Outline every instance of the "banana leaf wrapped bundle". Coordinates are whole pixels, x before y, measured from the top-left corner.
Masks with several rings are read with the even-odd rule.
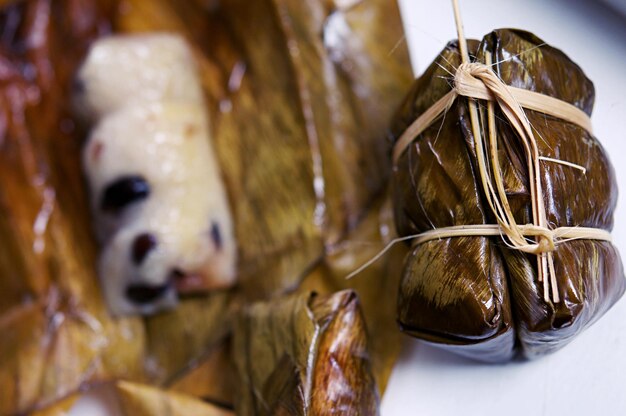
[[[555,239],[552,249],[530,253],[516,248],[501,226],[489,235],[442,236],[428,241],[414,240],[403,272],[398,305],[398,318],[403,331],[460,354],[487,361],[509,360],[517,350],[529,359],[560,349],[608,310],[623,294],[625,286],[622,264],[616,248],[605,238],[584,237]],[[523,110],[535,134],[540,166],[533,179],[529,173],[527,152],[503,107],[478,100],[478,116],[484,129],[482,136],[497,137],[488,148],[479,148],[481,133],[473,129],[471,104],[467,98],[460,97],[452,102],[445,113],[414,137],[398,157],[393,179],[395,218],[399,236],[437,232],[456,226],[472,227],[502,223],[497,214],[505,212],[491,209],[495,193],[505,194],[501,206],[508,207],[515,224],[533,224],[535,206],[545,207],[546,224],[552,229],[575,232],[574,228],[588,228],[605,236],[612,227],[617,195],[615,176],[605,151],[593,134],[578,124],[527,107]],[[590,117],[594,101],[594,85],[565,54],[529,33],[519,30],[501,29],[488,34],[481,42],[471,41],[466,45],[473,62],[486,63],[506,85],[558,99],[560,107],[575,107]],[[458,43],[452,41],[414,84],[395,118],[392,131],[398,140],[412,123],[451,90],[450,73],[454,78],[456,92],[474,80],[459,81],[457,68],[463,67]],[[549,237],[524,237],[522,245],[539,248]],[[553,262],[548,271],[552,280],[537,275],[543,272],[543,259],[551,257]],[[540,186],[544,193],[533,194],[533,186]],[[500,179],[502,187],[486,189]],[[491,172],[488,181],[481,175],[484,170]]]
[[[313,415],[339,413],[349,415],[378,415],[378,395],[370,365],[364,321],[359,308],[358,298],[353,291],[347,290],[328,296],[319,296],[314,293],[290,295],[277,300],[255,303],[242,313],[235,330],[234,349],[240,389],[236,406],[237,413],[244,415]]]
[[[72,80],[92,40],[110,33],[169,31],[184,35],[194,51],[210,111],[211,133],[231,202],[239,246],[239,280],[249,298],[294,288],[325,253],[325,245],[336,243],[357,224],[389,178],[390,164],[384,157],[383,138],[391,111],[411,80],[406,48],[393,46],[403,36],[396,3],[377,0],[354,2],[225,1],[211,7],[207,2],[82,0],[78,1],[20,0],[1,6],[0,19],[4,28],[0,51],[1,76],[0,127],[0,327],[8,336],[0,340],[0,414],[11,414],[42,406],[67,395],[86,383],[120,378],[165,385],[182,379],[186,371],[221,348],[231,328],[233,314],[242,301],[236,290],[224,290],[183,299],[174,310],[147,318],[111,318],[102,299],[94,266],[97,254],[80,163],[81,142],[87,134],[71,110]]]

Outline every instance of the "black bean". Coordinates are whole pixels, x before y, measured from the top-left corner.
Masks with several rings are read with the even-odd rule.
[[[153,235],[148,233],[143,233],[145,234],[138,235],[134,240],[132,247],[132,260],[136,265],[140,265],[144,260],[149,252],[156,248],[157,244],[157,239]]]
[[[215,222],[212,223],[210,234],[216,246],[217,250],[221,250],[222,246],[223,243],[222,238],[218,224]]]
[[[126,291],[126,296],[133,302],[139,304],[144,304],[152,302],[156,300],[160,297],[164,295],[171,286],[169,283],[163,285],[153,286],[138,284],[129,286]]]
[[[114,213],[118,213],[122,209],[128,205],[144,199],[148,197],[150,193],[150,189],[146,180],[140,176],[125,176],[115,181],[104,190],[100,206],[102,210]]]

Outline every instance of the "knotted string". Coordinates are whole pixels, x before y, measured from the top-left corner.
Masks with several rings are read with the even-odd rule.
[[[470,63],[457,0],[453,0],[454,11],[462,62],[455,73],[453,90],[440,99],[409,126],[397,142],[393,151],[394,166],[407,147],[442,114],[448,111],[458,97],[467,97],[480,178],[487,202],[497,221],[497,225],[485,224],[444,227],[413,236],[415,245],[445,237],[506,235],[505,243],[513,249],[538,256],[538,280],[543,283],[544,299],[558,303],[560,299],[557,284],[553,253],[556,243],[576,239],[612,240],[610,233],[601,229],[582,227],[568,227],[548,228],[540,171],[540,160],[559,163],[585,171],[583,167],[567,162],[540,156],[536,138],[523,108],[538,111],[578,125],[591,133],[591,122],[586,113],[569,103],[534,92],[508,86],[491,70],[491,53],[485,53],[486,64]],[[524,149],[530,192],[532,224],[517,224],[507,198],[498,155],[494,104],[497,104],[516,134]],[[483,136],[476,104],[476,99],[487,100],[487,137]]]

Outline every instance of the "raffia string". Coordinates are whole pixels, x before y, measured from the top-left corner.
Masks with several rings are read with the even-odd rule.
[[[441,238],[469,236],[503,236],[505,242],[510,248],[537,256],[538,280],[543,283],[544,300],[556,303],[560,302],[554,265],[553,253],[556,243],[576,239],[611,240],[611,235],[607,230],[583,227],[559,227],[551,230],[548,226],[540,172],[540,160],[563,164],[584,171],[583,167],[564,161],[540,156],[536,139],[524,108],[544,113],[575,124],[592,133],[591,121],[585,113],[571,104],[539,93],[507,86],[491,69],[491,54],[485,53],[486,64],[470,62],[457,0],[452,0],[462,61],[455,74],[453,90],[439,100],[410,125],[397,142],[393,152],[394,166],[410,144],[441,115],[449,109],[458,97],[468,98],[470,119],[477,158],[479,173],[486,200],[497,221],[497,225],[488,224],[468,225],[440,228],[412,236],[414,245]],[[524,149],[527,165],[532,213],[532,224],[521,225],[517,224],[507,198],[498,156],[495,119],[495,103],[515,131]],[[487,137],[483,136],[476,103],[476,99],[487,100]]]
[[[463,225],[446,227],[434,229],[421,233],[394,238],[386,244],[384,248],[373,257],[346,276],[347,280],[359,274],[377,261],[396,244],[402,242],[412,240],[414,245],[419,245],[430,241],[456,237],[479,236],[503,236],[502,228],[498,225],[492,224],[482,224],[478,225]],[[548,230],[554,242],[555,246],[570,241],[580,239],[591,239],[596,240],[611,241],[611,235],[604,230],[595,228],[579,227],[559,227],[553,230]],[[529,236],[538,235],[547,235],[546,230],[529,224],[519,226],[525,235]]]

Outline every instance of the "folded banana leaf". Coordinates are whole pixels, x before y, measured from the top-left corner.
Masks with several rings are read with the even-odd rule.
[[[256,298],[295,287],[307,269],[322,257],[325,243],[336,243],[347,231],[355,226],[375,197],[381,193],[389,176],[390,166],[385,157],[386,145],[383,140],[394,107],[399,103],[400,91],[408,87],[411,77],[406,47],[393,48],[403,35],[396,3],[382,0],[369,0],[349,2],[329,1],[262,0],[258,1],[229,0],[209,9],[203,1],[190,2],[129,0],[115,22],[115,30],[120,32],[175,31],[186,36],[196,53],[210,106],[213,138],[233,206],[240,260],[239,279],[247,295]]]
[[[402,335],[396,325],[395,308],[398,288],[402,267],[402,261],[407,251],[403,245],[397,244],[373,264],[356,275],[351,280],[345,280],[347,276],[376,255],[390,241],[395,237],[391,200],[388,195],[377,201],[356,228],[347,235],[344,241],[329,248],[327,255],[305,278],[298,289],[298,293],[307,294],[313,291],[321,295],[326,296],[345,289],[352,289],[357,293],[366,324],[372,371],[378,386],[379,396],[383,394],[390,374],[402,347]],[[219,348],[200,362],[198,366],[170,384],[169,389],[209,399],[211,402],[234,403],[233,390],[235,383],[229,347],[228,345]]]
[[[396,323],[396,304],[398,289],[404,258],[407,253],[406,247],[401,244],[396,244],[375,262],[348,280],[345,278],[375,257],[395,236],[391,196],[387,195],[376,202],[356,229],[349,233],[344,241],[330,248],[324,259],[304,280],[298,290],[302,293],[313,291],[321,295],[328,295],[349,288],[357,293],[366,324],[373,373],[382,397],[391,371],[401,350],[403,337]]]
[[[190,369],[181,374],[178,378],[173,379],[168,385],[168,389],[174,391],[202,398],[212,403],[221,404],[232,407],[235,400],[234,394],[235,384],[235,371],[231,353],[232,345],[230,338],[228,340],[203,357]]]
[[[256,298],[293,289],[312,265],[324,255],[324,245],[333,243],[356,225],[375,197],[383,191],[390,167],[382,156],[386,150],[380,138],[384,137],[389,118],[401,91],[409,85],[411,78],[406,47],[393,48],[402,37],[399,13],[395,3],[377,0],[355,2],[348,7],[340,3],[267,0],[252,3],[232,0],[208,8],[204,2],[144,1],[128,0],[114,20],[114,31],[122,33],[153,31],[174,31],[184,35],[195,52],[209,104],[213,139],[234,211],[236,238],[239,243],[239,280],[247,298]],[[170,345],[158,339],[183,339],[190,328],[200,328],[212,325],[206,314],[185,300],[177,311],[147,319],[150,356],[158,380],[167,381],[189,361],[199,357],[222,337],[219,331],[206,332],[202,337],[194,335],[198,348],[184,347],[178,359],[169,352]],[[221,331],[226,312],[214,316]],[[226,308],[235,301],[222,301]]]
[[[357,224],[389,178],[389,164],[383,156],[385,130],[392,110],[411,80],[406,47],[393,48],[403,35],[396,3],[379,0],[346,2],[265,0],[256,2],[233,0],[212,4],[206,2],[83,0],[74,1],[20,0],[3,4],[0,13],[0,246],[0,329],[7,335],[0,340],[0,415],[45,405],[92,381],[122,378],[162,384],[181,378],[181,373],[222,344],[230,329],[231,318],[240,303],[236,294],[226,291],[185,299],[174,311],[145,319],[111,319],[103,303],[94,268],[97,253],[80,164],[80,145],[86,134],[71,112],[72,79],[91,41],[110,32],[173,31],[183,34],[193,46],[211,111],[212,134],[233,208],[240,253],[239,271],[242,289],[252,298],[295,287],[315,262],[323,256],[326,244],[334,244]]]
[[[77,395],[73,395],[68,397],[57,402],[50,406],[40,410],[31,412],[29,416],[68,416],[72,408],[78,399]]]
[[[120,405],[121,412],[123,416],[185,416],[189,415],[206,416],[234,416],[233,412],[208,403],[192,396],[164,390],[149,386],[122,381],[115,384],[115,393]]]
[[[560,302],[544,300],[542,283],[538,282],[536,256],[509,249],[501,237],[444,238],[413,246],[404,268],[398,305],[398,319],[404,331],[455,352],[486,361],[503,361],[511,358],[518,344],[524,357],[533,358],[561,348],[612,306],[624,292],[625,284],[620,256],[611,242],[588,240],[567,241],[557,245],[554,257]],[[466,99],[457,99],[448,112],[417,137],[401,157],[393,178],[395,218],[399,235],[404,236],[453,225],[497,224],[488,207],[477,171],[476,155]],[[528,109],[525,113],[536,132],[540,155],[567,161],[585,167],[586,174],[563,164],[541,162],[541,179],[549,224],[554,227],[581,226],[611,230],[617,195],[615,176],[605,151],[597,139],[578,126]],[[501,29],[490,33],[480,43],[471,41],[468,48],[476,61],[485,62],[485,53],[490,52],[494,60],[493,70],[506,84],[554,97],[576,106],[590,116],[594,100],[594,85],[566,55],[529,33],[517,30]],[[394,137],[399,137],[410,123],[450,90],[450,75],[461,62],[457,44],[449,44],[414,85],[397,114],[393,126]],[[496,109],[498,152],[507,197],[518,225],[531,223],[530,196],[524,150],[501,112]]]
[[[0,334],[0,414],[4,415],[27,410],[36,404],[42,405],[71,393],[84,381],[114,377],[143,378],[142,358],[146,340],[141,320],[136,319],[111,320],[101,297],[93,267],[96,250],[90,231],[88,208],[80,167],[80,133],[72,118],[69,103],[73,72],[84,54],[88,45],[107,26],[106,9],[92,1],[54,1],[38,0],[11,4],[0,11],[0,167]]]
[[[320,415],[324,414],[369,415],[378,414],[378,394],[371,370],[364,322],[356,293],[347,289],[330,296],[320,296],[313,293],[291,295],[265,302],[255,303],[242,313],[237,323],[234,336],[234,354],[238,377],[238,400],[236,404],[237,415]]]
[[[76,393],[46,408],[31,413],[32,416],[63,416],[80,414],[87,409],[99,408],[98,414],[107,414],[111,416],[154,416],[177,415],[184,416],[188,415],[211,416],[233,416],[234,414],[231,410],[225,409],[192,396],[158,388],[152,386],[124,381],[120,381],[113,383],[108,383],[97,386],[86,393]]]

